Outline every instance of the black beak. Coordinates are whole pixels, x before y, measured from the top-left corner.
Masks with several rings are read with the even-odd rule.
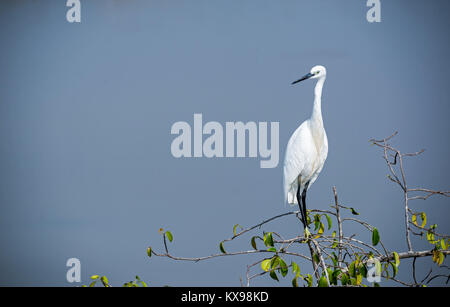
[[[293,85],[300,82],[308,79],[312,77],[313,76],[315,75],[311,73],[309,73],[307,74],[298,80],[291,83],[291,85]]]

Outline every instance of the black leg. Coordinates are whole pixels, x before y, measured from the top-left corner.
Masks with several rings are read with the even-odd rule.
[[[303,222],[304,227],[306,227],[306,217],[304,213],[305,211],[304,212],[301,202],[302,204],[302,198],[300,194],[300,191],[301,189],[299,184],[296,195],[297,197],[298,204],[302,219],[302,224]]]
[[[302,193],[303,212],[302,216],[303,215],[305,220],[305,224],[308,224],[307,223],[307,219],[306,202],[306,195],[309,184],[309,182],[308,181],[305,185],[305,186]],[[307,227],[306,225],[304,226]]]

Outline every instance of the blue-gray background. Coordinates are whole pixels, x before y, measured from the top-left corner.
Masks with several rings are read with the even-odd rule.
[[[138,274],[152,285],[239,285],[239,277],[244,277],[246,264],[260,258],[243,256],[223,258],[201,263],[186,263],[146,256],[147,245],[162,252],[159,227],[171,230],[175,238],[170,247],[174,254],[182,256],[200,256],[218,252],[218,243],[231,235],[234,223],[249,226],[290,209],[282,205],[282,160],[289,135],[311,114],[313,81],[291,88],[290,83],[317,64],[325,65],[329,71],[323,95],[323,113],[329,140],[329,154],[325,168],[309,194],[309,207],[325,208],[333,202],[332,186],[336,185],[342,202],[357,208],[362,217],[378,227],[387,247],[398,251],[405,250],[401,191],[386,179],[387,170],[378,149],[369,146],[368,138],[389,136],[395,129],[401,131],[394,144],[406,151],[428,149],[421,158],[409,160],[406,166],[410,184],[447,190],[450,174],[448,137],[449,121],[449,37],[450,3],[446,1],[382,1],[382,22],[369,24],[366,19],[366,1],[294,1],[238,0],[216,1],[89,1],[83,0],[81,25],[67,23],[65,1],[1,1],[0,6],[0,285],[66,285],[66,259],[76,257],[82,262],[82,283],[87,283],[91,274],[106,274],[116,286]],[[205,121],[280,121],[280,164],[276,169],[260,169],[258,159],[174,159],[170,152],[170,126],[177,121],[192,122],[194,113],[202,113]],[[434,198],[411,205],[415,211],[427,210],[429,221],[440,224],[440,232],[448,232],[448,199]],[[263,228],[294,236],[300,227],[293,217]],[[227,244],[227,250],[250,249],[249,237],[241,243]],[[371,236],[358,227],[347,226],[348,234],[357,233],[366,241]],[[276,285],[268,276],[254,281],[253,285]],[[428,259],[419,273],[424,274],[432,261]],[[410,270],[404,262],[403,277],[410,277]],[[416,242],[417,249],[429,248],[429,244]],[[305,263],[302,271],[309,271],[309,264]]]

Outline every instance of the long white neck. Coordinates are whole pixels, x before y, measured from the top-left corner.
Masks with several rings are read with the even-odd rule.
[[[315,87],[314,93],[315,95],[314,100],[313,113],[312,111],[311,121],[314,126],[319,127],[323,127],[323,123],[321,107],[321,103],[322,91],[325,80],[325,77],[320,77],[322,78],[319,78]]]

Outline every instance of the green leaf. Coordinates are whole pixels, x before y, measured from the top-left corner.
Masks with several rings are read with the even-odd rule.
[[[257,237],[255,235],[253,238],[252,236],[251,243],[252,246],[256,251],[257,249],[256,241],[255,241]]]
[[[99,278],[99,275],[92,275],[90,278],[90,279],[95,280]]]
[[[341,270],[337,269],[338,270],[333,271],[330,278],[332,279],[331,283],[334,285],[338,285],[338,276],[342,273]]]
[[[273,270],[271,271],[270,272],[270,277],[275,280],[278,281],[279,281],[279,280],[275,271]]]
[[[338,245],[338,241],[335,239],[333,243],[332,248],[335,249]]]
[[[261,266],[262,270],[266,271],[267,272],[269,271],[271,262],[271,259],[267,259],[261,262]]]
[[[315,214],[314,217],[314,223],[315,227],[314,231],[318,231],[317,230],[319,227],[321,222],[320,217],[320,215],[319,214]]]
[[[329,287],[327,280],[325,276],[322,276],[319,281],[318,287]]]
[[[372,232],[372,242],[373,246],[375,246],[379,243],[380,239],[380,236],[378,231],[377,228],[374,228]]]
[[[333,278],[332,276],[333,272],[331,268],[327,268],[327,271],[330,284],[333,284]]]
[[[272,252],[277,252],[276,248],[272,247],[268,249],[267,250],[267,251]]]
[[[150,258],[152,255],[152,248],[150,247],[149,246],[147,250],[147,254]]]
[[[96,283],[96,281],[94,281],[90,283],[89,287],[94,287]]]
[[[298,283],[297,278],[296,276],[292,281],[292,286],[294,287],[298,287]]]
[[[365,265],[363,264],[359,267],[359,271],[362,276],[362,277],[367,278],[367,269]]]
[[[400,259],[398,254],[397,252],[393,252],[395,264],[396,267],[398,267],[400,263]]]
[[[355,215],[359,215],[359,214],[354,208],[350,208],[352,214]]]
[[[280,271],[282,276],[285,277],[288,273],[288,267],[284,260],[280,258]]]
[[[338,265],[338,261],[337,257],[338,258],[335,253],[336,252],[332,252],[331,255],[331,257],[330,257],[333,262],[333,264],[336,268]]]
[[[225,254],[226,254],[226,252],[223,246],[223,242],[220,242],[219,247],[221,252]]]
[[[327,213],[326,216],[328,224],[328,230],[330,230],[332,226],[332,219],[331,218]]]
[[[341,284],[344,286],[348,284],[349,280],[349,278],[347,274],[343,274],[341,278]]]
[[[268,247],[273,247],[274,245],[272,234],[271,232],[270,232],[266,234],[264,238],[264,244]]]
[[[270,267],[273,269],[279,268],[277,267],[281,264],[280,263],[281,258],[279,256],[275,255],[276,256],[273,256],[270,263]]]

